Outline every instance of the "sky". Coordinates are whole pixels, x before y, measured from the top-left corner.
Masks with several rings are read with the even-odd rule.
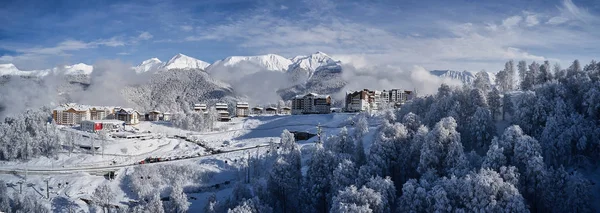
[[[306,0],[302,1],[264,0],[252,1],[240,0],[166,1],[161,0],[139,1],[84,0],[70,1],[23,0],[19,1],[5,0],[0,7],[0,63],[12,63],[22,70],[43,69],[61,65],[80,63],[93,64],[100,60],[118,60],[134,65],[153,57],[166,61],[179,52],[210,63],[228,56],[241,55],[277,54],[287,57],[310,54],[319,51],[358,68],[367,68],[376,66],[423,67],[428,70],[445,69],[497,72],[507,60],[550,61],[566,67],[576,58],[586,64],[600,54],[600,1],[594,0],[480,0],[362,0],[350,1]]]

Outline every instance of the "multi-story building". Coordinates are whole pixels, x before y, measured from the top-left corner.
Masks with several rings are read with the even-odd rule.
[[[412,99],[414,94],[412,91],[407,91],[398,89],[386,90],[381,91],[364,89],[363,90],[354,92],[346,93],[345,104],[345,111],[353,112],[366,111],[375,111],[384,108],[388,106],[393,105],[397,107],[403,104],[407,101]]]
[[[128,125],[134,125],[139,123],[139,121],[140,113],[135,110],[131,108],[120,108],[115,112],[117,120],[123,121]]]
[[[310,93],[303,96],[299,95],[292,99],[292,103],[291,114],[325,114],[330,113],[331,105],[331,97],[328,95],[321,95],[314,93]]]
[[[378,110],[383,104],[388,104],[385,98],[387,93],[380,91],[375,90],[373,91],[366,89],[362,90],[349,93],[346,94],[345,107],[345,111],[353,112],[366,111]]]
[[[81,123],[81,121],[87,120],[91,120],[91,115],[89,107],[83,105],[79,105],[72,103],[66,104],[60,106],[56,108],[52,111],[52,116],[56,124],[63,125],[76,125]]]
[[[124,121],[116,120],[86,120],[81,122],[81,129],[82,131],[93,132],[97,132],[103,130],[112,131],[120,128],[124,125]]]
[[[114,112],[114,108],[110,107],[92,107],[89,109],[90,111],[91,120],[101,120],[108,119]]]
[[[392,89],[388,91],[383,91],[389,93],[389,103],[392,103],[396,106],[402,105],[403,104],[407,101],[413,99],[414,95],[414,92],[412,91],[403,90],[399,89]]]
[[[249,105],[248,103],[244,102],[238,102],[236,105],[236,116],[239,117],[246,117],[250,114]]]
[[[109,119],[114,117],[114,111],[115,107],[97,106],[93,106],[83,105],[72,103],[60,105],[60,106],[52,110],[52,117],[56,124],[63,125],[75,125],[79,124],[83,121],[88,120],[102,120]]]
[[[216,103],[215,106],[215,108],[217,112],[219,115],[219,121],[228,121],[231,119],[230,117],[228,104],[226,103]]]
[[[208,109],[206,104],[194,104],[194,108],[193,108],[195,112],[200,112],[207,113],[207,111]]]

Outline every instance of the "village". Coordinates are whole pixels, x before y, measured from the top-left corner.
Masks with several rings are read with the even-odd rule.
[[[398,89],[386,90],[381,91],[375,90],[364,89],[359,91],[347,92],[345,96],[345,101],[342,109],[332,107],[332,99],[330,95],[322,95],[314,93],[309,93],[305,95],[298,95],[291,99],[291,106],[284,105],[263,107],[257,106],[250,108],[249,102],[237,102],[235,105],[227,103],[216,103],[212,106],[202,103],[195,104],[191,107],[193,111],[197,113],[208,114],[211,106],[218,115],[217,121],[224,122],[228,122],[234,117],[242,118],[252,116],[291,115],[316,114],[323,114],[343,112],[375,112],[378,110],[392,107],[397,108],[408,101],[413,99],[415,95],[415,91],[410,91]],[[113,132],[122,129],[126,126],[134,126],[143,121],[155,122],[158,121],[170,122],[173,118],[172,113],[154,110],[147,112],[141,112],[132,108],[125,108],[117,106],[96,106],[82,105],[74,103],[68,103],[52,109],[52,119],[57,125],[72,126],[79,126],[79,130],[86,132],[97,132],[103,130]]]

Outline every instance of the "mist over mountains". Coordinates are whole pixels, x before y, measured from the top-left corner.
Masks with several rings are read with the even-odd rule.
[[[386,89],[397,88],[417,91],[421,94],[431,94],[443,82],[450,84],[471,83],[474,75],[470,72],[438,71],[429,72],[419,66],[406,71],[396,67],[374,65],[369,68],[357,69],[320,51],[309,55],[304,55],[287,58],[274,54],[250,56],[232,56],[210,63],[182,54],[177,54],[166,62],[153,58],[146,60],[135,66],[116,60],[100,61],[92,65],[82,64],[68,65],[42,70],[20,70],[12,64],[0,64],[0,74],[3,78],[0,88],[0,105],[5,113],[18,112],[29,107],[52,106],[67,102],[76,102],[86,104],[135,107],[141,110],[185,111],[194,103],[205,103],[246,101],[254,105],[265,105],[274,104],[281,100],[288,100],[296,95],[311,92],[331,95],[338,100],[342,100],[346,91],[366,88],[375,89]]]

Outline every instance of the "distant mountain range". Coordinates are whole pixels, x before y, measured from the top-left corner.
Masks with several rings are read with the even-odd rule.
[[[279,99],[287,100],[296,95],[311,92],[326,94],[336,94],[349,83],[342,76],[342,62],[333,58],[322,52],[316,52],[309,55],[305,55],[288,58],[274,54],[251,56],[230,56],[210,64],[204,61],[182,54],[174,55],[168,62],[163,62],[157,58],[150,58],[131,68],[139,75],[151,74],[148,82],[140,83],[133,86],[128,86],[123,93],[127,100],[149,110],[165,104],[176,102],[183,108],[187,101],[199,102],[203,100],[217,101],[222,100],[232,101],[242,99],[256,99],[264,94],[271,93],[274,97],[259,100],[263,102],[273,102]],[[75,83],[83,85],[80,90],[86,90],[90,76],[94,69],[92,65],[80,64],[60,66],[51,69],[26,71],[20,70],[12,64],[0,64],[0,76],[44,77],[50,74],[63,74],[71,79],[77,79]],[[470,85],[475,80],[475,74],[467,71],[439,70],[432,70],[431,74],[444,78],[456,79]],[[494,75],[490,73],[490,81],[494,83]]]
[[[475,79],[476,73],[471,72],[467,71],[442,70],[431,70],[430,73],[441,78],[455,79],[460,81],[466,84],[472,84]],[[495,75],[494,73],[486,72],[487,74],[491,84],[495,84]]]

